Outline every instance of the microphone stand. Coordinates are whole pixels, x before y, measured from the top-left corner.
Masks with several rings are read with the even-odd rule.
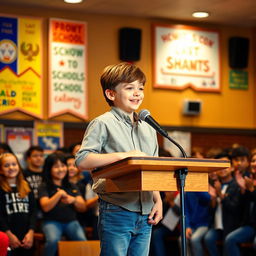
[[[175,176],[177,180],[178,188],[180,192],[180,198],[181,214],[180,218],[181,226],[181,254],[182,256],[186,256],[187,254],[186,234],[185,217],[185,195],[184,191],[185,183],[186,176],[188,172],[188,169],[186,168],[182,168],[175,171]],[[164,137],[165,137],[169,140],[179,148],[184,158],[187,158],[187,156],[183,148],[174,140],[171,137],[170,138],[166,132]]]
[[[180,217],[181,225],[181,254],[182,256],[186,256],[187,255],[186,244],[186,236],[185,231],[186,233],[185,220],[185,197],[184,192],[185,182],[186,176],[188,172],[187,168],[182,168],[175,171],[175,175],[177,182],[178,188],[180,192],[181,215]],[[142,110],[139,114],[139,119],[145,121],[150,125],[161,135],[166,138],[178,147],[182,154],[184,158],[188,158],[184,150],[181,146],[180,144],[179,144],[168,135],[167,131],[166,131],[150,116],[150,112],[147,110]]]

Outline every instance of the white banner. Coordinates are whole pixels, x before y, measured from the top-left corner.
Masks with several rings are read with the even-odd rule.
[[[216,31],[210,31],[205,29],[194,27],[177,25],[175,26],[162,26],[154,25],[154,87],[181,90],[190,87],[199,91],[220,91],[220,61],[219,38],[219,33]]]
[[[87,54],[87,42],[86,38],[87,30],[86,23],[82,22],[57,19],[50,19],[49,52],[50,65],[49,76],[49,117],[57,116],[62,114],[69,113],[79,117],[83,119],[87,119],[87,68],[86,64]]]

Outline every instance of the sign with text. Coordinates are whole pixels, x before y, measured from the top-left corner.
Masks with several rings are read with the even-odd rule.
[[[232,89],[238,89],[247,90],[248,88],[248,73],[247,71],[239,70],[230,70],[229,75],[229,87]]]
[[[195,90],[199,91],[220,92],[220,60],[219,37],[219,32],[195,27],[179,25],[167,26],[161,25],[154,25],[153,41],[154,51],[154,87],[181,90],[190,87]]]
[[[82,22],[57,19],[50,19],[49,40],[49,58],[50,62],[49,79],[49,118],[63,114],[70,113],[83,119],[87,119],[87,68],[86,64],[87,54],[87,28],[86,23]]]
[[[62,123],[54,122],[35,122],[34,129],[34,137],[35,139],[34,144],[40,146],[44,149],[45,153],[50,153],[54,151],[63,146],[63,125]]]
[[[42,104],[42,27],[42,23],[41,19],[22,17],[6,17],[0,16],[0,115],[18,110],[38,118],[42,118],[43,113]]]

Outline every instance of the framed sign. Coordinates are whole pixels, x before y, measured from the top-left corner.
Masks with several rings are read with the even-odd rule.
[[[162,88],[180,90],[190,87],[197,91],[220,92],[220,57],[219,36],[219,32],[196,27],[177,25],[153,25],[153,46],[154,88]]]

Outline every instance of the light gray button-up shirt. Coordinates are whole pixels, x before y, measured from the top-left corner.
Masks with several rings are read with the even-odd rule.
[[[155,130],[143,121],[136,121],[133,125],[128,115],[121,110],[115,107],[114,106],[111,110],[91,121],[86,130],[81,147],[76,156],[76,165],[91,152],[105,154],[103,153],[126,152],[133,150],[138,150],[143,152],[150,156],[158,156],[158,147],[157,138]],[[94,180],[93,190],[98,193],[99,197],[104,200],[113,204],[118,205],[128,210],[136,212],[140,212],[143,214],[149,214],[153,205],[153,193],[145,191],[141,192],[129,192],[107,193],[105,191],[105,179]],[[135,114],[134,118],[137,119],[137,115]]]

